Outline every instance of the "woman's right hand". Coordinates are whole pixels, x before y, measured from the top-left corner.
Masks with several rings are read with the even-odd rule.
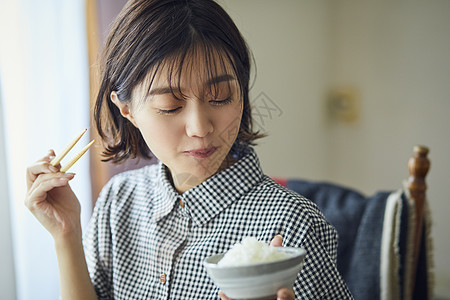
[[[38,220],[50,233],[54,239],[63,238],[69,235],[81,236],[80,210],[81,211],[79,202],[68,183],[74,177],[75,173],[59,173],[60,165],[53,167],[50,163],[51,159],[56,154],[51,149],[48,154],[34,164],[27,168],[27,193],[25,201],[26,206]]]

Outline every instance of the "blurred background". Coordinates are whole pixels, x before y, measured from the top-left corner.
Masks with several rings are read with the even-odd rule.
[[[380,190],[397,190],[408,176],[407,162],[416,143],[430,147],[431,169],[427,178],[429,202],[433,225],[436,299],[450,299],[450,240],[448,236],[450,205],[450,133],[450,0],[370,0],[366,1],[346,0],[281,0],[219,0],[237,24],[252,50],[256,62],[251,96],[255,123],[260,130],[269,133],[256,148],[265,172],[271,176],[329,181],[355,188],[368,195]],[[126,1],[122,0],[41,0],[0,1],[0,240],[0,299],[59,299],[58,276],[52,240],[24,207],[26,166],[45,155],[50,147],[59,151],[84,128],[90,128],[90,100],[95,89],[95,59],[111,23]],[[84,157],[72,168],[77,175],[72,185],[83,206],[83,226],[88,222],[94,199],[106,179],[125,168],[130,168],[150,162],[132,162],[119,168],[99,162],[100,143],[96,143],[90,158]],[[87,136],[82,139],[80,148],[90,141]]]

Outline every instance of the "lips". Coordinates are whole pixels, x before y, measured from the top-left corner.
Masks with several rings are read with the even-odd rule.
[[[186,153],[186,154],[196,158],[207,158],[211,156],[217,149],[219,147],[206,147],[208,148],[197,149],[185,151],[183,152]]]

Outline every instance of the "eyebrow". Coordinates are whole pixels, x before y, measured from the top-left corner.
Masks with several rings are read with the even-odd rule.
[[[206,80],[205,86],[210,86],[214,84],[219,84],[217,83],[232,81],[236,79],[235,77],[229,74],[224,74],[212,78],[207,81]],[[172,93],[173,89],[169,87],[158,87],[150,90],[149,95],[159,95],[163,94]]]

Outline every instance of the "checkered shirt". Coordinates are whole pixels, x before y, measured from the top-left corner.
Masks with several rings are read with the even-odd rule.
[[[119,174],[112,178],[102,191],[98,200],[84,240],[88,268],[99,299],[218,299],[218,289],[208,276],[202,262],[207,257],[227,250],[246,236],[253,236],[262,241],[269,242],[277,234],[282,234],[284,246],[301,247],[307,251],[304,265],[294,285],[295,299],[353,299],[336,268],[337,232],[325,219],[314,203],[284,188],[262,173],[256,153],[250,147],[244,156],[235,164],[181,195],[177,193],[169,181],[167,168],[162,163]]]

